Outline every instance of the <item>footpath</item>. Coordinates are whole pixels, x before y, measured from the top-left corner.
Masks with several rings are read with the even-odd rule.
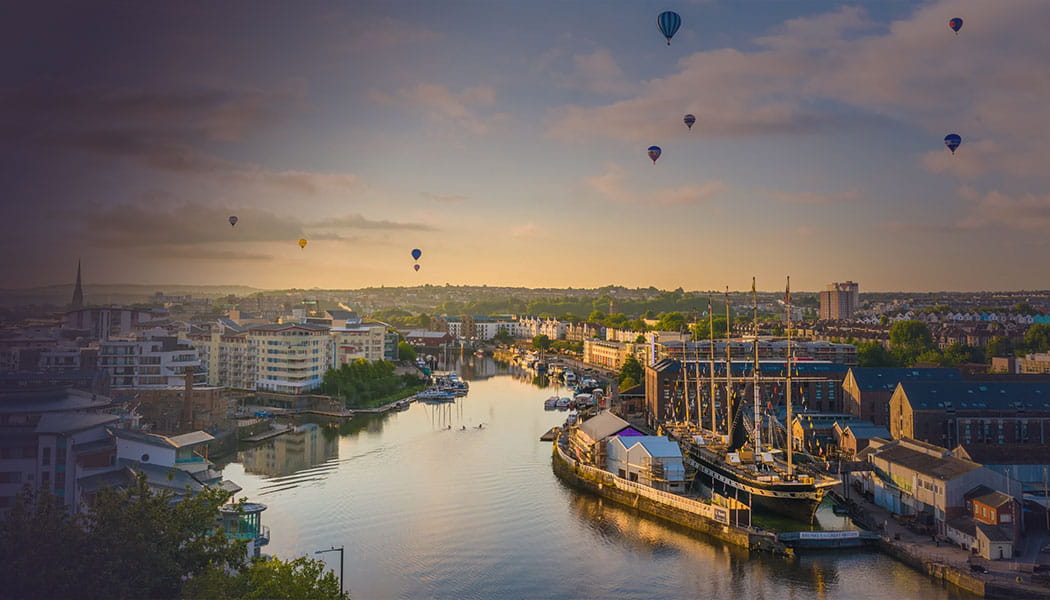
[[[849,495],[851,517],[861,526],[881,534],[880,550],[887,554],[932,577],[952,584],[970,592],[990,598],[1017,598],[1050,599],[1050,586],[1033,580],[1032,567],[1037,563],[1050,564],[1050,555],[1027,551],[1022,556],[1039,562],[1023,562],[1019,560],[987,560],[973,555],[949,540],[913,531],[897,521],[889,511],[869,501],[851,488]],[[845,496],[844,486],[840,483],[834,490],[841,497]],[[1035,543],[1043,542],[1043,536],[1039,534]]]

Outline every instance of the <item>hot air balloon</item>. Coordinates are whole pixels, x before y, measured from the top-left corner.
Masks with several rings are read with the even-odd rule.
[[[949,20],[949,26],[957,35],[959,31],[963,25],[963,18],[956,17]]]
[[[690,114],[686,114],[683,119],[683,121],[691,131],[691,128],[696,121],[695,115]]]
[[[415,264],[414,266],[414,270],[418,272],[420,270],[420,266],[419,264]]]
[[[666,11],[659,14],[657,20],[658,28],[665,37],[667,41],[667,45],[670,45],[671,39],[675,34],[681,25],[681,19],[680,15],[672,11]]]
[[[422,253],[420,249],[413,249],[411,252],[411,256],[412,256],[414,260],[418,260],[421,256]]]
[[[952,133],[947,135],[944,139],[945,144],[948,149],[954,154],[956,150],[960,145],[962,140],[961,136],[957,134]]]
[[[232,227],[236,225],[238,221],[238,217],[236,216],[230,216],[228,220],[231,226]]]
[[[305,248],[307,244],[307,240],[304,238],[298,239],[298,243],[301,249]]]
[[[650,146],[647,151],[649,158],[654,162],[654,166],[656,161],[661,155],[662,151],[660,147],[656,146]]]

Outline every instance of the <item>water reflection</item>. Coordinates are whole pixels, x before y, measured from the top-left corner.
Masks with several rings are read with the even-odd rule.
[[[565,418],[563,413],[543,411],[543,399],[555,392],[537,390],[532,373],[485,358],[465,355],[460,374],[471,382],[470,395],[442,405],[413,404],[409,410],[378,416],[356,416],[350,423],[304,423],[301,430],[241,453],[225,474],[244,487],[243,495],[267,503],[265,522],[271,529],[270,552],[287,559],[337,544],[347,547],[346,580],[355,598],[615,598],[622,600],[657,598],[836,598],[859,600],[892,597],[943,600],[952,596],[918,574],[881,555],[836,553],[789,560],[751,553],[640,514],[633,510],[568,488],[551,472],[551,445],[537,440],[542,433]]]
[[[281,435],[269,441],[243,450],[238,453],[238,461],[242,463],[246,472],[273,478],[282,477],[300,472],[338,457],[338,434],[330,432],[315,423],[306,423],[295,427],[292,431]]]

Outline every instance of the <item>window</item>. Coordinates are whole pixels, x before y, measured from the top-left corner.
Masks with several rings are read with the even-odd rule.
[[[49,466],[51,463],[51,448],[45,447],[44,449],[43,447],[42,464],[44,466]]]

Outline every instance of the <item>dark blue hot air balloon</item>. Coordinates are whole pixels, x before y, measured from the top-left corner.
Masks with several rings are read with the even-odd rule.
[[[648,155],[655,165],[656,160],[660,157],[662,151],[660,147],[653,145],[655,146],[650,146],[647,150]]]
[[[670,45],[671,40],[681,25],[681,18],[678,13],[671,11],[666,11],[659,14],[657,21],[659,29],[665,37],[667,41],[667,45]]]
[[[413,259],[418,261],[422,253],[420,249],[413,249],[411,252],[411,257],[412,255]]]
[[[696,121],[696,117],[691,114],[686,114],[683,119],[683,121],[691,131],[691,128]]]
[[[956,149],[960,146],[962,139],[960,135],[952,133],[945,136],[944,141],[947,148],[954,154]]]
[[[956,17],[949,20],[949,26],[957,35],[963,24],[963,18]]]
[[[236,225],[238,221],[239,220],[237,216],[230,216],[228,220],[231,226],[232,227]]]

